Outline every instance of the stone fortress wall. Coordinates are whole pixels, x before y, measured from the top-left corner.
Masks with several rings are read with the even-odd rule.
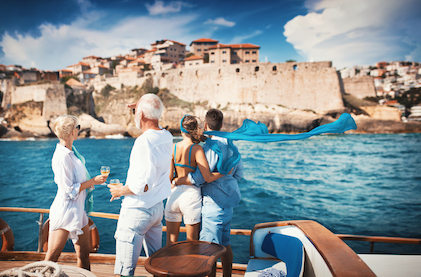
[[[340,78],[330,62],[322,62],[300,63],[288,62],[290,63],[268,63],[216,66],[176,69],[169,71],[163,71],[153,75],[154,85],[160,88],[166,88],[180,99],[194,103],[202,102],[217,103],[222,107],[231,104],[245,104],[254,105],[258,104],[269,105],[277,105],[293,109],[311,110],[321,112],[343,110],[344,108],[341,92]]]
[[[366,97],[376,97],[376,91],[373,79],[373,77],[369,76],[365,76],[361,77],[345,78],[343,80],[344,91],[351,94],[356,97],[360,99],[364,99]]]
[[[19,104],[24,103],[30,101],[39,102],[43,102],[43,108],[42,115],[45,120],[49,120],[63,114],[66,114],[67,112],[66,100],[64,86],[61,84],[38,84],[40,85],[20,86],[16,87],[12,90],[11,95],[11,104]]]

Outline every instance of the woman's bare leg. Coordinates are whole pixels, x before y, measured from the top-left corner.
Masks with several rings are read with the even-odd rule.
[[[169,245],[178,241],[179,233],[181,222],[170,222],[166,221],[167,233],[166,231],[167,236],[167,240],[166,245]]]
[[[190,225],[186,224],[186,234],[187,240],[199,240],[200,224],[200,222],[192,225]]]
[[[58,259],[66,243],[69,232],[63,229],[58,229],[49,233],[48,245],[48,249],[44,260],[46,261],[50,261],[57,262]]]
[[[85,269],[90,270],[90,259],[89,257],[91,242],[89,227],[88,223],[86,226],[82,228],[83,234],[78,236],[79,237],[78,241],[74,244],[75,251],[77,255],[77,266]]]

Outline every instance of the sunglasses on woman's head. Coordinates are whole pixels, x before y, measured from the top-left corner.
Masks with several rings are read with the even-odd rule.
[[[75,129],[80,130],[81,126],[79,125],[78,124],[75,128]]]
[[[133,109],[132,110],[133,115],[135,115],[136,111],[137,110]]]

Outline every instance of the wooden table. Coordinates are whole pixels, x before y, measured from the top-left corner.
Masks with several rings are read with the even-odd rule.
[[[210,274],[218,258],[223,255],[226,251],[225,247],[221,245],[213,243],[201,241],[182,241],[162,248],[156,252],[145,261],[145,269],[152,274],[156,276],[205,276]]]

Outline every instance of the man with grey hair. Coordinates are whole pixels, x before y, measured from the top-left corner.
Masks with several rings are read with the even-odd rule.
[[[130,156],[130,162],[125,185],[108,185],[112,196],[111,201],[118,197],[125,196],[122,205],[115,235],[116,243],[116,257],[114,273],[116,276],[127,275],[133,276],[142,247],[145,240],[145,252],[148,257],[162,247],[162,234],[163,200],[171,195],[171,186],[169,178],[172,155],[172,149],[173,137],[169,132],[159,126],[158,121],[164,108],[160,98],[153,94],[144,94],[135,105],[135,117],[136,127],[142,129],[142,135],[137,138],[133,146]]]

